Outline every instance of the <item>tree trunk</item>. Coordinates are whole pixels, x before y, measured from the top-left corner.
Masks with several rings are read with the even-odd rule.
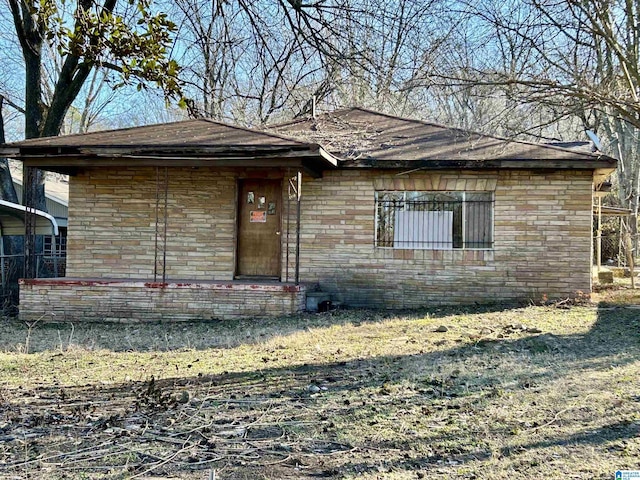
[[[25,62],[25,138],[27,139],[40,137],[43,118],[42,93],[42,57],[42,40],[33,26],[33,30],[27,30],[28,40],[30,48],[23,50],[23,54]]]
[[[1,294],[2,305],[0,305],[2,312],[9,315],[15,314],[15,307],[18,302],[18,279],[22,276],[23,270],[23,261],[21,256],[24,251],[24,241],[22,236],[3,236],[1,240],[3,249],[0,261],[0,267],[3,273],[2,277]],[[4,158],[0,158],[0,198],[14,203],[18,203],[17,195],[11,175],[9,165],[8,159]],[[0,145],[6,141],[4,127],[3,109],[4,97],[0,96]]]
[[[15,203],[19,203],[11,175],[8,160],[5,158],[0,158],[0,198]],[[6,142],[4,126],[3,108],[4,104],[4,97],[0,95],[0,144],[4,144]]]
[[[32,24],[30,19],[26,19],[25,29],[30,47],[22,50],[25,61],[25,139],[40,137],[43,124],[42,86],[42,38],[36,26]],[[45,173],[36,169],[30,173],[31,167],[23,167],[23,204],[28,207],[46,211],[45,188],[44,183]],[[30,278],[36,275],[37,255],[41,250],[42,239],[36,238],[35,231],[31,231],[35,222],[32,218],[28,218],[29,213],[25,212],[24,261],[24,268],[23,275]]]

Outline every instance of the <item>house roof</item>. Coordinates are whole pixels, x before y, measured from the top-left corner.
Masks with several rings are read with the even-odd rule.
[[[247,148],[254,147],[277,147],[288,146],[292,148],[308,147],[308,143],[284,137],[275,133],[259,132],[254,130],[226,124],[207,119],[190,120],[151,125],[60,136],[30,139],[14,143],[9,145],[23,147],[46,147],[65,148],[104,147],[128,149],[151,148],[165,148],[170,147],[183,149],[187,147],[219,148],[243,146]]]
[[[403,168],[412,169],[461,168],[476,169],[485,168],[604,169],[610,173],[616,167],[616,160],[603,154],[542,144],[506,139],[422,121],[396,117],[360,108],[349,108],[273,126],[270,131],[289,136],[302,141],[321,144],[329,152],[341,160],[341,166],[348,168]]]
[[[79,168],[90,166],[128,166],[133,165],[160,166],[201,166],[205,165],[228,166],[281,166],[302,167],[316,172],[336,166],[337,162],[317,144],[291,139],[273,132],[264,132],[230,125],[206,119],[197,119],[178,122],[63,136],[31,139],[6,145],[0,148],[0,154],[22,160],[29,166],[72,174]]]
[[[55,218],[59,227],[68,227],[68,192],[65,200],[61,198],[56,190],[59,190],[60,185],[50,181],[45,181],[45,196],[46,212]],[[17,196],[20,204],[22,204],[23,194],[23,183],[14,178],[13,181]],[[56,193],[55,194],[51,194],[50,190]]]
[[[149,166],[204,166],[287,167],[302,168],[319,177],[323,170],[339,166],[343,168],[434,169],[583,169],[594,170],[596,182],[604,180],[616,167],[616,159],[599,153],[506,139],[422,121],[396,117],[360,108],[350,108],[270,127],[263,131],[238,127],[203,119],[66,136],[32,139],[0,147],[0,154],[22,160],[26,165],[69,174],[86,167]]]

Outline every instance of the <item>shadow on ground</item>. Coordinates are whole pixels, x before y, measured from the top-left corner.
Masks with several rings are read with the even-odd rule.
[[[557,404],[556,416],[529,425],[519,419],[489,424],[482,416],[482,408],[508,403],[509,396],[524,391],[544,396],[546,387],[555,382],[569,382],[583,370],[602,374],[640,360],[640,310],[621,308],[601,308],[592,330],[580,335],[525,334],[497,340],[470,342],[432,352],[283,367],[260,365],[254,371],[192,376],[112,385],[91,385],[75,388],[45,387],[23,393],[33,401],[22,408],[18,397],[4,403],[1,410],[8,422],[0,431],[6,446],[19,437],[32,439],[32,466],[43,468],[37,460],[45,448],[42,439],[72,437],[83,440],[58,444],[79,467],[92,461],[75,452],[82,448],[90,454],[115,436],[128,446],[126,467],[113,463],[114,476],[138,474],[155,464],[154,474],[165,475],[216,468],[232,478],[342,478],[346,475],[384,475],[397,470],[427,471],[427,479],[469,465],[468,478],[483,478],[473,470],[490,460],[508,462],[508,469],[521,474],[539,466],[517,458],[554,447],[566,447],[570,452],[589,444],[620,459],[619,468],[636,468],[640,422],[626,416],[594,428],[587,426],[595,416],[607,417],[607,412],[586,411],[571,417],[575,425],[570,434],[552,429],[566,406]],[[347,323],[382,321],[388,315],[371,312],[340,312],[332,315],[288,320],[292,330]],[[532,370],[507,382],[504,370],[489,368],[506,355],[529,363]],[[485,362],[480,380],[477,371],[453,373],[445,367],[449,362]],[[407,318],[453,314],[461,309],[406,313]],[[15,460],[0,465],[0,472],[12,473],[26,462]],[[490,439],[496,437],[509,439],[506,446],[497,449]],[[609,478],[596,471],[588,471],[583,478]],[[358,442],[349,430],[363,428],[363,438]],[[143,453],[141,445],[156,445],[155,454]],[[634,442],[625,454],[620,453],[628,441]],[[521,438],[516,429],[528,429]]]
[[[27,324],[14,319],[0,322],[0,351],[23,352],[28,338],[28,353],[59,349],[63,350],[70,345],[96,350],[105,349],[117,352],[126,351],[167,351],[183,349],[204,350],[212,348],[234,348],[241,344],[252,344],[265,341],[275,336],[282,336],[311,329],[352,324],[357,325],[381,322],[391,318],[401,317],[410,319],[437,318],[453,315],[463,315],[496,312],[518,308],[514,305],[487,305],[470,307],[442,307],[426,309],[401,311],[389,311],[354,309],[336,310],[318,314],[307,313],[285,317],[243,320],[218,320],[194,322],[136,323],[130,324],[108,323],[88,323],[55,322]]]

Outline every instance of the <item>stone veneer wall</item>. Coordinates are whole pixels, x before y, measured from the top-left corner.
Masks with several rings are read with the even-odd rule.
[[[210,282],[194,283],[182,283],[170,282],[166,284],[131,280],[96,280],[63,278],[59,279],[43,279],[21,280],[20,291],[20,318],[25,321],[43,320],[48,321],[128,322],[176,321],[253,318],[294,314],[305,309],[307,285],[278,284],[266,285]]]
[[[67,276],[81,278],[130,278],[153,279],[156,243],[156,202],[158,195],[158,174],[155,168],[132,168],[113,171],[102,169],[89,169],[70,179]],[[262,170],[191,168],[169,168],[168,177],[166,279],[212,280],[232,280],[235,272],[237,178],[283,178],[283,172],[277,169]],[[164,219],[164,196],[161,190],[159,218]],[[161,168],[161,181],[165,172]]]
[[[302,191],[302,230],[300,260],[300,280],[317,284],[335,300],[354,306],[405,308],[441,304],[507,301],[566,297],[591,290],[592,171],[531,172],[521,171],[410,173],[363,170],[328,170],[321,179],[305,179]],[[157,181],[154,168],[127,168],[119,172],[93,169],[71,178],[67,275],[76,278],[153,280]],[[237,178],[283,178],[283,171],[262,172],[227,169],[169,169],[167,244],[167,282],[183,277],[193,283],[232,280],[235,270]],[[374,247],[375,211],[374,194],[376,190],[406,190],[458,190],[495,192],[494,248],[490,250],[401,250]],[[145,293],[126,283],[112,286],[106,303],[114,306],[123,301],[130,308],[140,301],[138,312],[147,308],[180,316],[183,297],[188,305],[191,292],[178,289],[158,297],[158,288]],[[47,293],[45,285],[26,285],[21,288],[21,310],[40,308],[40,312],[57,302],[77,303],[79,311],[90,312],[91,294],[83,295],[78,284],[65,293],[64,288]],[[290,279],[294,267],[295,249],[290,249]],[[283,245],[283,279],[286,262]],[[234,299],[242,306],[244,296]],[[290,218],[293,231],[296,219]]]
[[[592,171],[531,172],[523,171],[411,173],[340,170],[325,173],[324,178],[305,182],[303,190],[302,221],[301,276],[305,281],[316,282],[336,300],[349,305],[406,308],[435,304],[460,304],[536,300],[574,296],[580,291],[587,293],[591,291]],[[406,250],[374,247],[375,190],[458,190],[495,192],[494,245],[493,250]]]

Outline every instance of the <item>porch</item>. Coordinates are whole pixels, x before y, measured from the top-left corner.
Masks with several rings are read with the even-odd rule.
[[[20,318],[26,321],[73,321],[130,322],[177,321],[247,318],[288,315],[305,310],[307,285],[300,285],[300,208],[302,173],[279,168],[254,170],[238,168],[158,168],[140,167],[123,169],[116,173],[91,170],[73,177],[71,183],[74,192],[86,208],[75,210],[70,231],[72,247],[65,278],[26,278],[20,281]],[[98,202],[91,192],[99,188],[102,194]]]
[[[302,174],[320,178],[324,170],[337,168],[337,160],[316,144],[297,141],[273,134],[245,129],[206,120],[190,121],[74,136],[31,140],[4,148],[3,153],[23,161],[27,171],[38,168],[70,175],[69,250],[66,267],[67,278],[37,279],[28,272],[20,283],[20,319],[58,321],[68,320],[134,322],[165,320],[225,319],[292,314],[305,308],[306,285],[300,285],[300,209]]]
[[[173,280],[164,282],[157,282],[141,279],[54,278],[50,279],[20,279],[20,318],[25,321],[39,320],[53,322],[71,321],[132,323],[166,321],[221,320],[289,315],[305,310],[306,292],[313,289],[313,285],[264,281],[236,280],[230,281]]]

